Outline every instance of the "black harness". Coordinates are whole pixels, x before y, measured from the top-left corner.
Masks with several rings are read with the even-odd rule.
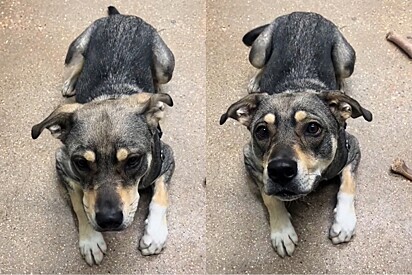
[[[164,158],[163,150],[162,148],[160,138],[161,140],[162,132],[160,126],[158,126],[158,128],[154,130],[152,143],[151,148],[152,146],[152,156],[153,156],[150,164],[150,168],[149,170],[141,180],[139,184],[139,188],[145,188],[151,185],[159,176],[161,172],[163,162]]]
[[[349,141],[347,137],[346,130],[346,123],[344,123],[344,125],[340,128],[339,133],[339,137],[337,137],[341,140],[344,139],[344,145],[345,149],[344,154],[343,156],[336,156],[329,167],[322,176],[322,180],[329,180],[340,174],[343,169],[347,164],[349,157],[350,146]]]

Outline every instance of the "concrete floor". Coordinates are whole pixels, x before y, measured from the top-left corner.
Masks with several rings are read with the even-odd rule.
[[[0,2],[0,203],[0,273],[204,273],[206,267],[205,226],[206,220],[204,179],[206,174],[205,157],[206,71],[205,60],[205,1],[174,1],[165,8],[163,1],[144,0],[130,1],[25,1],[5,0]],[[61,80],[64,59],[69,43],[94,20],[106,15],[106,6],[114,4],[121,12],[140,16],[157,28],[165,41],[174,53],[177,61],[173,80],[163,88],[174,97],[175,107],[167,109],[167,115],[162,127],[164,132],[163,140],[173,147],[177,164],[171,187],[169,218],[169,237],[166,250],[159,256],[143,257],[137,249],[139,240],[142,235],[148,198],[140,206],[133,225],[124,232],[105,234],[108,252],[101,266],[91,268],[82,260],[78,247],[78,236],[74,218],[65,198],[60,195],[54,168],[54,152],[61,144],[46,131],[36,141],[30,138],[31,127],[45,118],[63,99],[60,94]]]
[[[238,1],[172,1],[166,5],[161,0],[119,1],[30,1],[0,0],[0,232],[0,273],[206,273],[352,273],[412,273],[412,183],[389,173],[389,165],[396,156],[404,157],[412,166],[411,132],[412,102],[411,89],[412,61],[384,38],[387,31],[394,30],[404,34],[411,33],[412,2],[408,1],[350,1]],[[59,93],[64,57],[69,43],[94,20],[104,15],[108,4],[114,4],[121,12],[139,15],[157,28],[175,55],[177,62],[173,80],[163,88],[173,96],[175,106],[168,109],[163,126],[164,140],[174,147],[177,165],[171,188],[171,205],[169,213],[169,236],[167,249],[160,256],[142,257],[137,247],[142,232],[148,197],[141,205],[132,226],[124,232],[105,234],[109,249],[101,266],[90,268],[83,261],[78,251],[77,228],[69,206],[58,187],[54,170],[54,151],[60,144],[47,133],[34,142],[30,137],[31,126],[40,121],[63,101]],[[304,200],[291,204],[290,209],[300,242],[292,258],[280,259],[269,243],[269,228],[265,209],[245,174],[241,151],[250,136],[246,130],[233,120],[220,127],[217,120],[230,104],[246,94],[246,85],[255,71],[248,62],[248,49],[240,43],[244,33],[279,16],[297,10],[319,12],[337,24],[357,52],[355,73],[346,84],[348,92],[374,113],[374,120],[371,124],[359,119],[349,121],[348,130],[357,136],[361,144],[363,156],[358,176],[357,209],[357,235],[350,244],[333,246],[327,237],[338,185],[332,183]],[[207,193],[203,186],[207,165]]]
[[[208,1],[207,10],[207,164],[207,270],[211,273],[412,273],[412,183],[389,173],[389,167],[393,159],[399,155],[412,165],[411,129],[412,117],[412,62],[393,45],[385,41],[385,35],[390,29],[405,34],[412,33],[412,1],[341,1],[337,0],[323,1],[316,0],[298,1],[248,1],[233,0],[229,1]],[[247,94],[246,87],[255,70],[248,62],[248,48],[241,43],[242,36],[251,29],[269,22],[277,16],[300,10],[318,12],[336,23],[358,54],[355,72],[346,85],[348,92],[374,114],[374,120],[370,123],[360,119],[349,121],[348,131],[356,135],[361,145],[363,157],[359,170],[356,204],[358,222],[356,238],[348,244],[334,246],[328,238],[328,233],[331,223],[337,185],[330,185],[302,201],[293,203],[290,207],[294,225],[300,240],[294,255],[290,258],[281,259],[271,247],[266,210],[247,179],[243,165],[242,148],[249,138],[249,131],[232,119],[221,127],[218,122],[220,116],[230,104]]]

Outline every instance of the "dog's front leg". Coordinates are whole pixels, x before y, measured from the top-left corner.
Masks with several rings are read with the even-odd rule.
[[[266,195],[262,190],[261,192],[264,203],[268,209],[270,221],[271,235],[272,245],[277,252],[281,257],[285,257],[286,255],[291,256],[294,251],[298,241],[298,237],[290,220],[290,216],[283,202],[279,200],[275,197]]]
[[[354,168],[352,164],[348,164],[343,170],[341,174],[341,182],[340,189],[337,196],[337,203],[336,207],[334,211],[335,215],[333,224],[330,230],[329,236],[334,244],[337,244],[350,241],[355,231],[356,221],[356,217],[354,203],[355,187]]]
[[[83,205],[82,199],[83,197],[83,191],[79,188],[75,188],[69,191],[70,198],[72,203],[73,209],[76,214],[78,220],[79,228],[79,245],[81,254],[84,258],[87,263],[91,266],[95,263],[97,265],[101,263],[107,248],[106,244],[102,235],[100,232],[95,231],[88,221]]]
[[[144,236],[141,239],[139,248],[143,255],[148,255],[159,254],[162,250],[165,245],[168,233],[167,222],[166,214],[168,205],[168,197],[167,184],[165,181],[165,175],[159,177],[154,184],[154,193],[151,202],[149,206],[149,213],[147,218],[145,222],[146,224]]]

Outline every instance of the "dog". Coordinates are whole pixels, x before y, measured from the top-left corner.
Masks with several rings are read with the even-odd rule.
[[[60,139],[64,145],[56,151],[56,166],[58,177],[67,189],[79,225],[79,245],[81,254],[90,266],[101,263],[107,248],[101,231],[121,231],[131,224],[138,206],[140,189],[153,188],[153,196],[150,203],[144,234],[138,245],[143,255],[159,254],[165,245],[168,232],[166,217],[168,202],[168,188],[175,166],[172,148],[160,140],[161,134],[159,122],[164,112],[164,104],[173,106],[172,98],[168,94],[158,93],[158,85],[166,83],[172,78],[175,63],[173,54],[160,37],[155,29],[139,17],[120,14],[116,8],[111,6],[108,10],[108,16],[95,21],[71,43],[66,56],[62,95],[66,97],[75,97],[75,103],[62,105],[53,111],[46,119],[32,127],[32,138],[36,140],[46,127],[56,139]]]
[[[347,119],[361,117],[368,121],[372,121],[372,114],[355,100],[339,90],[343,79],[348,77],[353,73],[355,61],[355,51],[333,23],[316,13],[296,12],[276,18],[272,23],[251,30],[243,38],[244,45],[250,46],[249,62],[260,71],[249,83],[249,94],[230,106],[220,119],[222,125],[229,118],[235,119],[247,127],[251,134],[251,141],[243,148],[244,162],[248,173],[259,188],[265,205],[269,213],[272,246],[281,257],[292,256],[298,241],[297,236],[284,202],[296,200],[314,191],[320,182],[331,179],[339,175],[341,182],[338,194],[333,223],[330,229],[329,236],[334,244],[348,242],[355,233],[356,217],[354,205],[355,187],[355,175],[361,155],[357,139],[345,131]]]

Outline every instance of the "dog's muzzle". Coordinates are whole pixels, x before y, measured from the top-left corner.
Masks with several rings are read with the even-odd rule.
[[[278,158],[270,161],[267,168],[269,178],[273,182],[266,188],[266,193],[277,197],[281,200],[288,201],[294,200],[303,196],[307,193],[298,192],[300,191],[293,185],[293,181],[298,173],[298,169],[297,162],[293,160],[285,158]]]

